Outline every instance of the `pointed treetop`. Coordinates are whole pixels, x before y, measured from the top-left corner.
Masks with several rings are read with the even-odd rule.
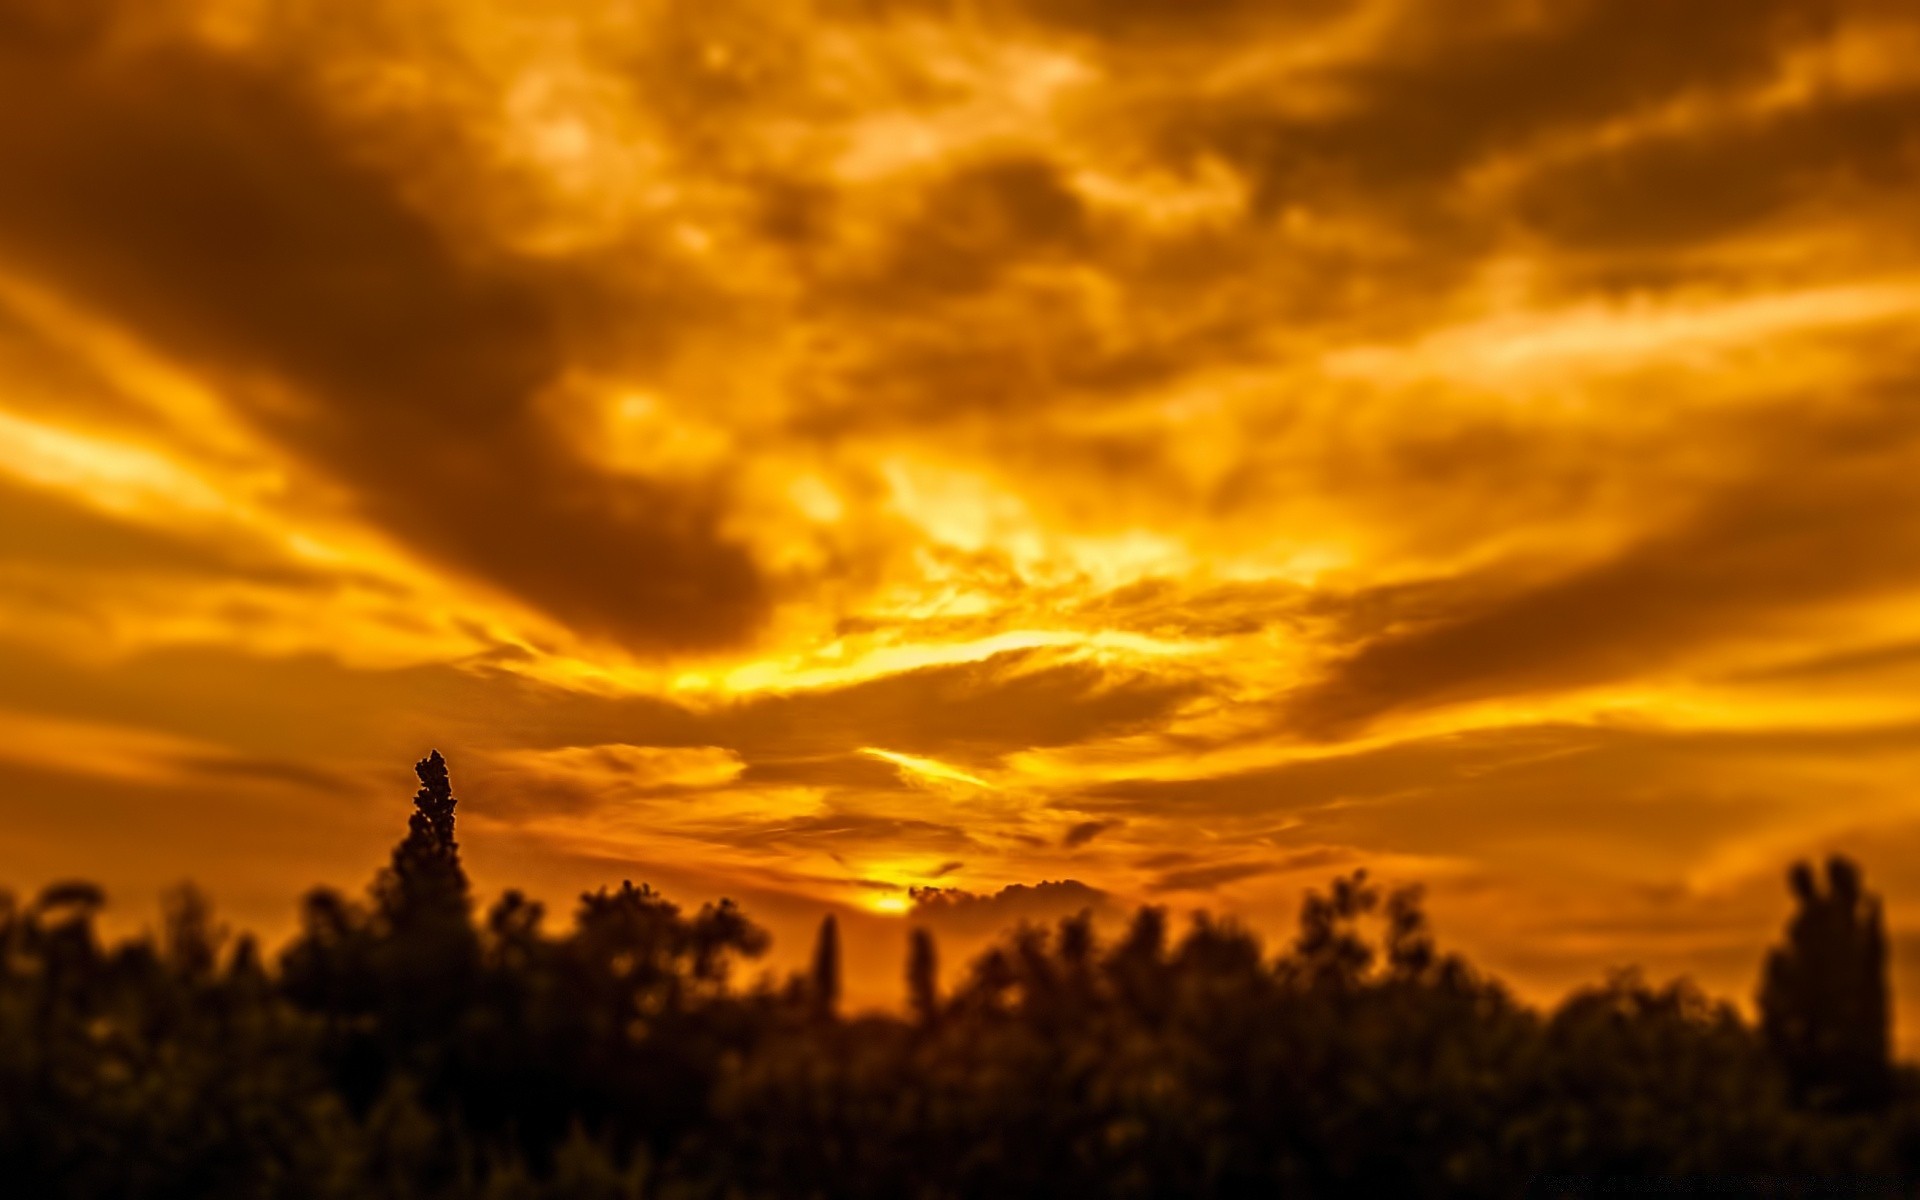
[[[424,831],[439,848],[454,849],[454,810],[458,802],[452,794],[447,764],[436,748],[428,757],[416,763],[415,770],[422,784],[414,799],[419,816],[426,818]]]
[[[454,812],[457,802],[452,794],[447,764],[436,750],[414,768],[423,785],[414,797],[415,811],[409,816],[407,834],[395,848],[391,864],[378,885],[383,909],[391,916],[425,913],[464,914],[468,885],[460,863],[454,832]]]

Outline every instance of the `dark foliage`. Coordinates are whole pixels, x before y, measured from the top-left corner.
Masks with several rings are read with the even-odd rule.
[[[1788,929],[1787,943],[1768,955],[1759,998],[1764,1037],[1788,1072],[1797,1100],[1842,1109],[1870,1108],[1884,1103],[1892,1086],[1886,944],[1879,901],[1863,891],[1856,866],[1837,857],[1827,864],[1827,890],[1820,892],[1808,865],[1796,865],[1788,879],[1800,906]]]
[[[831,1020],[836,1014],[841,991],[841,971],[837,920],[830,914],[823,919],[816,942],[809,979],[809,993],[816,1017],[822,1020]]]
[[[160,936],[102,946],[93,929],[103,896],[89,884],[56,885],[29,905],[0,904],[0,1179],[6,1195],[59,1198],[614,1200],[618,1198],[1431,1197],[1523,1195],[1531,1179],[1571,1175],[1909,1175],[1920,1168],[1920,1078],[1888,1063],[1884,930],[1852,864],[1830,863],[1824,891],[1803,866],[1791,876],[1800,907],[1763,973],[1759,1029],[1684,983],[1655,986],[1624,972],[1542,1014],[1435,945],[1414,890],[1384,892],[1358,872],[1307,898],[1296,939],[1276,956],[1234,923],[1199,915],[1176,937],[1162,909],[1142,908],[1119,938],[1103,943],[1088,916],[1015,930],[941,991],[932,937],[910,934],[906,1017],[840,1016],[838,928],[823,924],[811,971],[780,988],[732,986],[729,968],[764,951],[767,937],[727,901],[687,914],[643,885],[586,894],[565,933],[545,933],[541,906],[509,891],[476,922],[459,862],[445,762],[426,759],[409,831],[363,904],[326,890],[306,899],[302,931],[270,972],[246,938],[230,939],[190,889],[169,898]]]
[[[937,1020],[940,1006],[938,995],[938,963],[937,952],[931,932],[923,928],[915,928],[910,932],[907,975],[908,1009],[913,1018],[923,1025],[931,1025]]]

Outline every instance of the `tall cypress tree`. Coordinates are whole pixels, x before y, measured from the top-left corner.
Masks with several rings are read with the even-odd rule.
[[[907,974],[910,1009],[922,1025],[932,1025],[937,1018],[939,1005],[937,951],[931,933],[922,926],[911,930]]]
[[[422,785],[414,797],[415,811],[409,816],[408,833],[394,849],[390,866],[376,887],[383,914],[397,927],[438,919],[458,918],[464,923],[468,902],[468,883],[460,862],[454,822],[457,799],[453,796],[447,764],[437,749],[414,767]]]
[[[816,1015],[824,1019],[831,1019],[836,1013],[841,991],[841,973],[840,952],[836,918],[829,913],[821,924],[814,952],[810,976],[809,995]]]

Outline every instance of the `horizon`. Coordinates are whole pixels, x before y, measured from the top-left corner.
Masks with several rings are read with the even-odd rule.
[[[932,978],[936,988],[961,987],[977,972],[982,956],[1007,948],[1010,938],[1030,930],[1051,937],[1062,922],[1084,921],[1097,942],[1110,949],[1144,908],[1158,908],[1175,940],[1219,920],[1252,938],[1266,959],[1279,962],[1298,952],[1293,943],[1302,913],[1216,913],[1203,906],[1182,910],[1163,905],[1120,906],[1112,896],[1071,880],[1043,880],[984,895],[955,888],[920,888],[899,908],[872,905],[775,912],[769,924],[747,904],[741,913],[768,933],[767,947],[734,963],[724,979],[736,989],[777,993],[807,976],[818,947],[819,922],[832,921],[836,928],[846,1016],[900,1016],[912,1009],[907,964],[910,938],[921,932],[931,935],[940,955]],[[1482,980],[1535,1012],[1547,1012],[1579,995],[1629,978],[1657,988],[1675,983],[1699,987],[1701,981],[1685,971],[1664,978],[1648,974],[1643,963],[1619,961],[1592,977],[1557,988],[1532,987],[1491,972]],[[101,907],[89,923],[108,941],[161,939],[167,910],[185,890],[205,901],[207,892],[191,879],[182,879],[160,894],[153,919],[143,919],[103,892]],[[491,892],[479,887],[467,900],[469,916],[477,919],[507,896],[518,894],[545,907],[550,930],[564,929],[596,894],[618,889],[611,878],[564,897],[503,882]],[[293,921],[260,929],[232,925],[215,906],[205,912],[220,961],[233,961],[234,945],[242,938],[272,961],[306,936]],[[1785,922],[1751,956],[1755,987],[1745,994],[1703,991],[1710,999],[1730,1003],[1746,1022],[1758,1019],[1757,999],[1765,958],[1781,940]],[[1352,873],[1309,882],[1302,890],[1302,905],[1312,904],[1324,885],[1363,880],[1375,888],[1409,889],[1423,903],[1428,889],[1420,880],[1369,879],[1363,866]],[[644,879],[621,878],[617,887],[640,887],[689,914],[705,905],[736,901],[734,896],[674,895]],[[378,902],[377,882],[389,866],[375,864],[358,887],[317,884],[355,903]],[[1894,1020],[1894,1055],[1910,1063],[1917,1057]],[[92,879],[50,879],[47,889],[96,885]],[[1433,945],[1441,955],[1459,952],[1439,928]],[[17,904],[31,899],[0,886],[0,894]],[[1782,886],[1782,913],[1790,909],[1791,888]],[[1890,929],[1889,947],[1899,945],[1901,930]],[[1896,988],[1891,998],[1896,1019],[1901,999]],[[460,843],[463,874],[469,846]],[[1881,902],[1869,879],[1869,897]]]

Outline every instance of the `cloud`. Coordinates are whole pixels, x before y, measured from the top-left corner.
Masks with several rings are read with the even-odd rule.
[[[1156,893],[1195,891],[1212,891],[1224,885],[1270,873],[1279,869],[1277,864],[1266,862],[1229,862],[1167,871],[1148,884],[1149,890]]]
[[[752,785],[790,785],[813,786],[874,792],[897,789],[901,782],[898,768],[890,763],[850,750],[844,753],[795,758],[758,758],[748,765],[740,781]]]
[[[889,302],[897,302],[901,292],[927,291],[932,297],[980,290],[999,281],[1003,273],[1031,261],[1059,256],[1076,259],[1086,252],[1089,229],[1085,206],[1051,160],[1039,156],[1007,157],[966,164],[924,191],[920,207],[900,230],[883,279],[875,284]]]
[[[938,933],[964,937],[978,937],[994,934],[1024,921],[1043,923],[1091,909],[1097,916],[1111,913],[1112,899],[1106,892],[1073,879],[1033,884],[1012,884],[990,894],[979,894],[951,888],[915,888],[911,918]]]
[[[0,760],[42,772],[141,783],[181,784],[189,781],[230,778],[289,784],[324,791],[344,791],[342,777],[318,767],[234,753],[219,746],[132,726],[50,717],[0,709]]]
[[[778,758],[837,753],[869,745],[942,760],[990,758],[1033,747],[1056,745],[1147,726],[1195,694],[1195,683],[1038,651],[1011,651],[973,662],[904,671],[841,688],[753,697],[710,718],[717,740],[738,747],[752,762],[763,756]]]
[[[1920,666],[1920,643],[1901,642],[1894,644],[1873,646],[1865,649],[1849,648],[1836,652],[1823,652],[1791,662],[1746,670],[1738,673],[1738,681],[1745,683],[1773,683],[1805,684],[1838,677],[1873,675],[1883,672],[1898,673]]]
[[[1544,166],[1519,188],[1515,204],[1532,227],[1566,244],[1595,250],[1674,252],[1747,231],[1759,223],[1810,207],[1832,220],[1836,206],[1859,203],[1884,187],[1900,188],[1920,170],[1920,162],[1911,149],[1920,133],[1920,93],[1906,87],[1871,93],[1820,97],[1780,113],[1743,114],[1724,123],[1662,132]],[[1862,178],[1875,180],[1871,189],[1860,188]]]
[[[642,792],[715,788],[738,778],[743,766],[735,752],[715,746],[681,747],[641,746],[616,743],[551,749],[500,752],[498,760],[536,774],[559,774],[618,783]]]
[[[1405,5],[1368,53],[1327,67],[1314,82],[1331,95],[1320,110],[1302,116],[1268,108],[1249,94],[1240,109],[1210,114],[1226,144],[1261,175],[1261,196],[1269,209],[1297,196],[1341,188],[1364,202],[1417,203],[1419,188],[1451,185],[1474,162],[1550,133],[1645,110],[1695,90],[1762,83],[1796,43],[1821,33],[1819,17],[1806,6],[1782,0],[1756,4],[1719,0],[1677,8],[1649,0],[1620,3],[1575,3],[1547,9],[1515,3]]]
[[[1655,880],[1682,876],[1710,880],[1767,866],[1824,832],[1890,822],[1902,813],[1903,780],[1913,766],[1912,722],[1873,728],[1817,729],[1772,726],[1740,730],[1703,731],[1639,726],[1512,726],[1419,739],[1299,760],[1232,775],[1179,780],[1118,782],[1078,801],[1085,808],[1135,814],[1171,814],[1212,830],[1230,830],[1287,816],[1293,821],[1272,843],[1316,842],[1265,860],[1286,871],[1324,865],[1339,848],[1411,856],[1433,863],[1477,863],[1528,879]],[[1136,864],[1144,869],[1206,870],[1220,855],[1164,854]],[[1844,805],[1832,801],[1829,764],[1851,763]]]
[[[1087,845],[1104,833],[1121,826],[1124,822],[1112,819],[1079,822],[1069,828],[1061,839],[1061,846],[1071,849]]]
[[[1757,635],[1793,611],[1914,586],[1913,551],[1920,550],[1920,524],[1900,517],[1920,500],[1905,461],[1920,439],[1898,400],[1843,409],[1837,418],[1777,412],[1755,422],[1762,440],[1817,450],[1791,478],[1776,473],[1777,454],[1755,454],[1759,475],[1726,486],[1693,515],[1589,566],[1540,583],[1503,587],[1497,578],[1486,580],[1479,595],[1470,580],[1448,581],[1450,611],[1399,624],[1335,663],[1325,678],[1300,690],[1288,704],[1300,726],[1318,736],[1338,735],[1387,712],[1455,701],[1595,684],[1658,669],[1722,640]]]
[[[57,494],[0,480],[0,562],[11,566],[113,577],[131,575],[245,580],[300,589],[322,588],[333,582],[330,574],[289,561],[272,546],[236,538],[220,540],[160,527],[138,525],[88,510]]]
[[[744,765],[735,751],[715,746],[646,746],[614,743],[606,744],[495,751],[477,773],[488,798],[484,811],[493,817],[534,816],[629,806],[719,790],[740,779]]]
[[[847,851],[866,850],[960,851],[976,849],[979,844],[967,830],[952,824],[850,808],[835,808],[827,811],[755,822],[714,823],[705,833],[706,839],[731,846],[769,850],[784,847]]]
[[[1136,39],[1194,40],[1203,44],[1253,35],[1283,36],[1360,6],[1352,0],[1308,0],[1281,8],[1251,0],[1016,0],[1006,7],[1045,24],[1086,35],[1103,42],[1135,43]]]
[[[263,64],[175,45],[156,50],[119,50],[109,37],[53,55],[17,34],[0,48],[7,67],[0,91],[0,160],[19,183],[0,198],[0,254],[68,293],[107,308],[149,338],[231,382],[253,420],[352,489],[363,513],[433,557],[499,585],[583,630],[646,647],[727,643],[751,632],[766,602],[762,577],[745,551],[719,534],[713,500],[637,479],[596,477],[537,419],[535,401],[562,373],[558,312],[566,285],[551,273],[461,246],[406,200],[403,184],[357,158],[296,78]]]

